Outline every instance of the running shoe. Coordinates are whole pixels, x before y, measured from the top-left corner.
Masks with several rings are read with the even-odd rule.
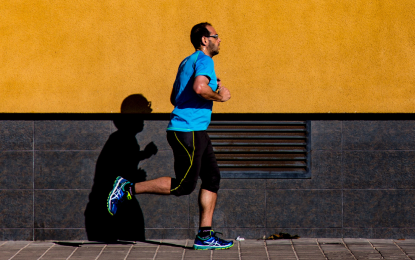
[[[112,216],[117,213],[117,209],[120,203],[124,201],[125,197],[126,198],[131,201],[132,197],[130,193],[130,192],[124,189],[126,185],[127,185],[132,183],[123,178],[119,176],[115,180],[112,191],[109,194],[107,201],[107,208],[109,212]]]
[[[231,248],[234,244],[233,241],[229,241],[221,239],[216,236],[216,234],[222,234],[222,233],[211,230],[210,232],[210,236],[205,237],[201,237],[198,235],[196,236],[195,241],[193,247],[196,250],[212,250],[227,249]]]

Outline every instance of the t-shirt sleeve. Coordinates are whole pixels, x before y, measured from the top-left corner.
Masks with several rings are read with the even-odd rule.
[[[209,78],[210,81],[213,77],[214,73],[214,64],[213,60],[207,57],[202,57],[197,60],[195,64],[195,77],[200,76],[205,76]]]

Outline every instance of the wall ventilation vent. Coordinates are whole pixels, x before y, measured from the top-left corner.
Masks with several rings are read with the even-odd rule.
[[[221,172],[221,178],[310,178],[310,157],[308,133],[308,125],[307,121],[212,121],[207,131],[211,139]]]

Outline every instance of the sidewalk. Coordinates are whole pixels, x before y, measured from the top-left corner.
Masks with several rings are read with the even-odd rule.
[[[261,260],[280,259],[284,260],[309,259],[400,259],[415,259],[415,239],[402,240],[380,239],[355,239],[321,238],[317,239],[305,238],[290,240],[248,240],[236,242],[235,246],[228,250],[206,251],[197,251],[192,249],[193,240],[153,240],[145,242],[118,244],[102,244],[85,241],[71,241],[58,244],[52,242],[10,241],[0,241],[0,260],[27,260],[31,259],[54,260],[92,260],[96,259],[103,260],[124,260],[128,259],[153,260],[159,259],[178,260],[188,259],[201,260],[223,259],[238,260]]]

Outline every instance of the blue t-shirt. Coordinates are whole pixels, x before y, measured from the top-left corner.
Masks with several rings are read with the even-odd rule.
[[[193,84],[196,77],[201,75],[206,76],[209,80],[208,84],[215,92],[217,89],[217,78],[214,69],[214,63],[211,57],[207,56],[201,51],[197,51],[183,60],[179,67],[175,82],[173,88],[173,101],[175,107],[171,114],[167,131],[178,131],[185,132],[206,130],[210,123],[213,103],[213,101],[207,100],[198,95],[193,89]]]

